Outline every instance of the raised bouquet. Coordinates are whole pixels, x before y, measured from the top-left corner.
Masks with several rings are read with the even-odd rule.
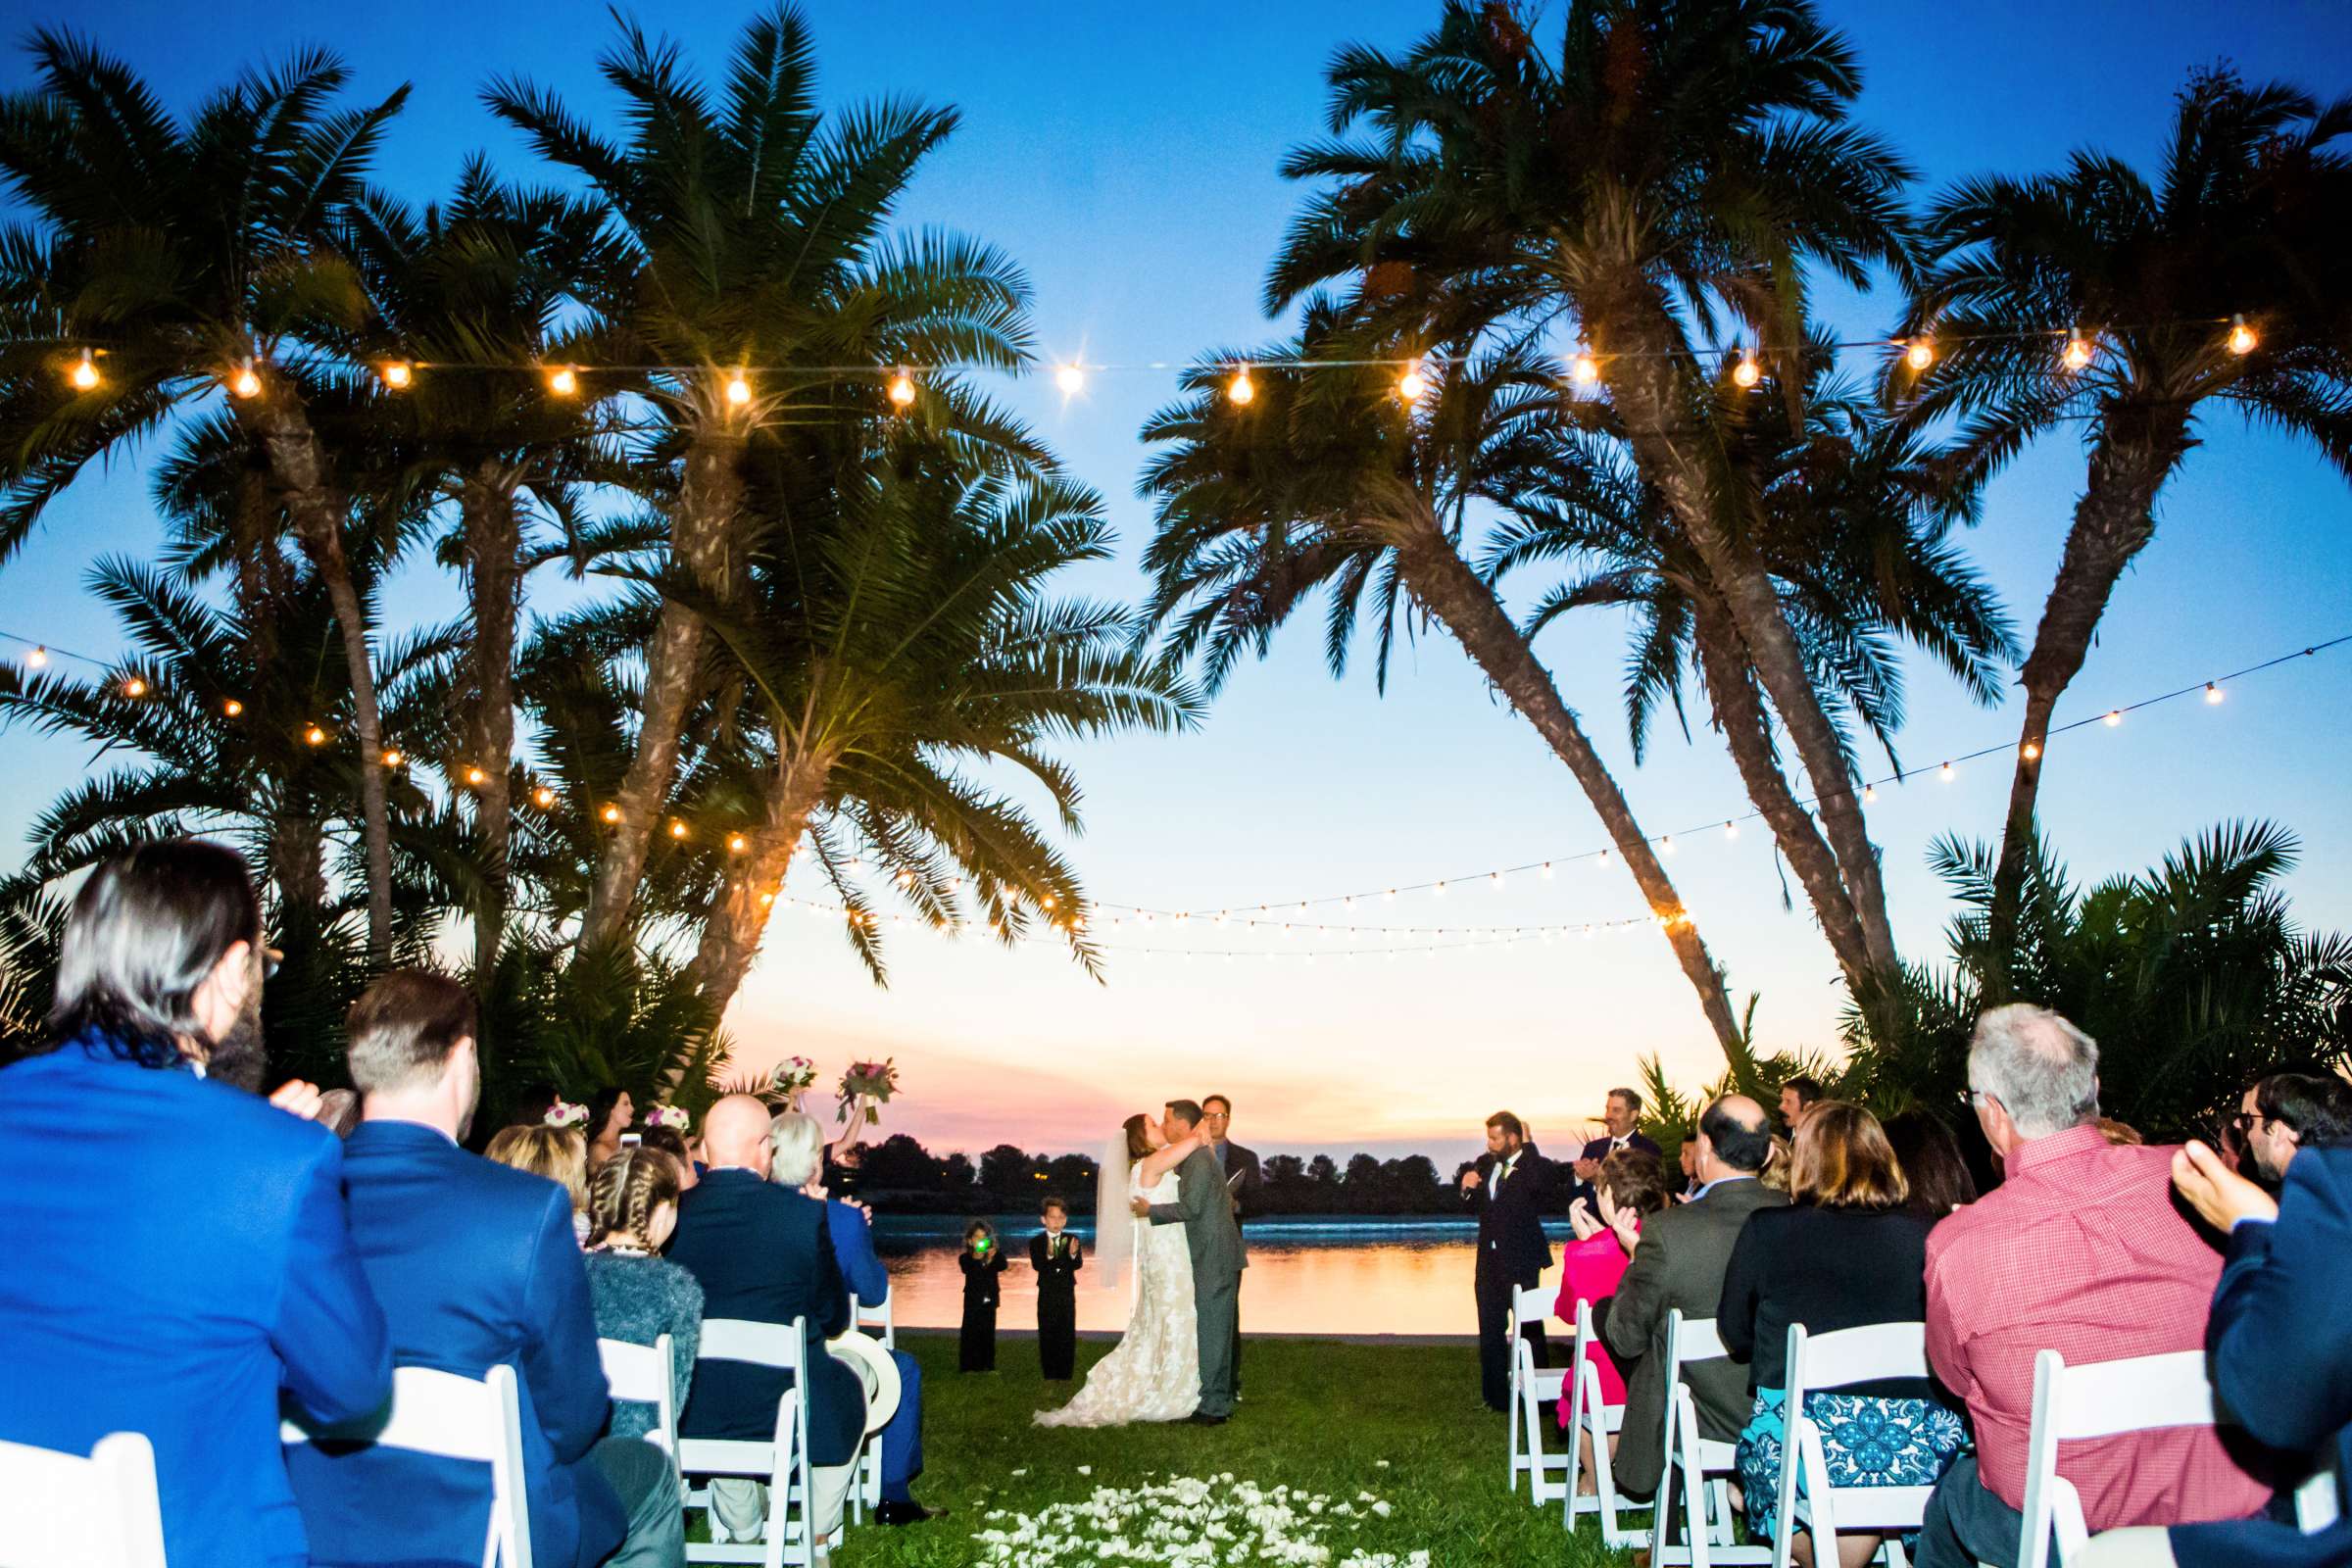
[[[589,1118],[589,1107],[584,1103],[568,1102],[558,1098],[543,1117],[543,1124],[556,1127],[583,1127]]]
[[[774,1096],[794,1101],[803,1092],[812,1087],[817,1079],[816,1065],[810,1058],[795,1055],[784,1058],[776,1063],[771,1072],[768,1093]]]
[[[683,1107],[672,1105],[657,1105],[647,1113],[646,1120],[649,1126],[675,1128],[682,1136],[688,1133],[691,1123],[691,1116]]]
[[[862,1108],[862,1125],[877,1125],[880,1121],[878,1106],[891,1101],[896,1087],[895,1057],[879,1062],[854,1062],[843,1076],[838,1091],[840,1106],[839,1119],[847,1124]]]

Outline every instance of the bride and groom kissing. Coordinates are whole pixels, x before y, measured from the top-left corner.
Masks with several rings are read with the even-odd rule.
[[[1126,1119],[1121,1140],[1102,1164],[1097,1213],[1096,1262],[1099,1282],[1118,1281],[1130,1257],[1135,1271],[1134,1302],[1127,1328],[1118,1345],[1092,1368],[1083,1387],[1066,1406],[1036,1415],[1040,1425],[1093,1427],[1174,1420],[1220,1426],[1234,1410],[1239,1285],[1247,1260],[1236,1216],[1235,1198],[1195,1101],[1168,1102],[1160,1121],[1140,1113]]]

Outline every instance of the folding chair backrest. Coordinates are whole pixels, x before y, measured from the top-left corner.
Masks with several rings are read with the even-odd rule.
[[[70,1561],[81,1568],[166,1568],[152,1446],[144,1435],[132,1432],[117,1432],[100,1439],[87,1457],[0,1440],[0,1499],[10,1499],[0,1506],[0,1568],[41,1568]]]
[[[1512,1315],[1515,1328],[1523,1330],[1526,1325],[1544,1322],[1550,1315],[1556,1301],[1557,1290],[1540,1286],[1515,1288],[1512,1295]]]
[[[531,1568],[531,1546],[522,1458],[517,1383],[514,1368],[500,1363],[478,1380],[432,1368],[406,1366],[395,1368],[391,1400],[372,1416],[321,1429],[291,1420],[281,1422],[281,1441],[290,1445],[330,1438],[489,1465],[493,1494],[483,1562],[501,1562],[508,1568]]]
[[[1595,1512],[1600,1520],[1603,1544],[1611,1550],[1643,1544],[1645,1534],[1626,1528],[1618,1518],[1619,1507],[1645,1511],[1646,1504],[1621,1503],[1615,1488],[1608,1437],[1622,1428],[1624,1405],[1604,1406],[1598,1367],[1589,1353],[1596,1342],[1590,1301],[1578,1301],[1575,1316],[1576,1334],[1569,1371],[1570,1421],[1567,1432],[1568,1469],[1564,1484],[1563,1524],[1572,1533],[1582,1512]],[[1591,1495],[1578,1496],[1583,1462],[1581,1437],[1590,1442],[1594,1489]]]
[[[1787,1338],[1785,1425],[1774,1547],[1774,1568],[1787,1568],[1795,1529],[1797,1479],[1802,1474],[1818,1560],[1838,1531],[1840,1500],[1862,1506],[1848,1517],[1859,1517],[1861,1525],[1917,1527],[1932,1487],[1832,1487],[1823,1436],[1803,1410],[1806,1396],[1874,1381],[1929,1378],[1922,1322],[1879,1324],[1810,1336],[1802,1324],[1791,1324]]]
[[[854,1296],[850,1298],[852,1322],[857,1329],[877,1328],[881,1330],[880,1339],[886,1348],[896,1349],[893,1302],[893,1293],[886,1293],[877,1302],[866,1302]]]
[[[808,1563],[813,1560],[814,1547],[810,1512],[812,1497],[808,1449],[810,1380],[805,1373],[809,1352],[804,1318],[781,1324],[740,1319],[706,1318],[702,1325],[696,1360],[747,1362],[792,1372],[793,1384],[778,1401],[776,1424],[771,1439],[748,1441],[681,1438],[676,1448],[682,1472],[688,1476],[719,1475],[760,1480],[770,1486],[765,1548],[688,1543],[688,1562],[748,1561]],[[709,1507],[708,1490],[688,1486],[688,1507]]]
[[[662,1333],[651,1347],[611,1339],[599,1339],[600,1357],[612,1400],[645,1403],[655,1405],[657,1420],[652,1439],[666,1451],[675,1454],[676,1426],[673,1339]]]
[[[2059,1443],[2177,1427],[2214,1425],[2217,1411],[2203,1351],[2191,1350],[2069,1366],[2060,1351],[2045,1348],[2036,1356],[2020,1555],[2021,1568],[2045,1568],[2052,1533],[2056,1532],[2061,1562],[2073,1559],[2089,1536],[2077,1492],[2057,1470]]]
[[[797,1378],[803,1356],[805,1344],[803,1320],[780,1324],[745,1319],[705,1318],[698,1348],[698,1360],[723,1360],[747,1362],[795,1372]]]

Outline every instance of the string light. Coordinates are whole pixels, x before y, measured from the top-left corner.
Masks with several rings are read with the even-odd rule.
[[[316,747],[324,745],[328,738],[327,732],[320,726],[314,724],[307,728],[304,738],[309,745]]]
[[[674,840],[683,841],[689,836],[689,830],[686,823],[682,820],[673,818],[669,824],[668,829],[669,836]]]
[[[261,379],[248,360],[228,380],[228,390],[239,399],[250,399],[259,395],[263,388]]]
[[[889,385],[888,396],[893,405],[902,410],[911,407],[916,399],[916,385],[911,377],[903,368]]]
[[[617,824],[621,819],[622,814],[621,809],[616,804],[608,804],[602,809],[600,815],[607,824]]]
[[[1658,842],[1658,846],[1661,854],[1669,857],[1675,854],[1675,846],[1672,834],[1662,835]]]
[[[737,372],[728,381],[725,393],[728,403],[739,408],[748,405],[752,399],[752,388],[748,380],[741,372]]]
[[[1946,783],[1951,782],[1956,775],[1953,763],[1947,760],[1940,765],[1939,772],[1939,780]]]
[[[1227,387],[1228,397],[1237,405],[1247,406],[1253,401],[1256,392],[1247,368],[1243,367],[1232,378]]]
[[[1571,363],[1571,377],[1577,385],[1589,388],[1596,385],[1599,379],[1599,372],[1596,361],[1589,348],[1581,346]]]
[[[2232,316],[2232,322],[2226,344],[2232,355],[2242,357],[2251,353],[2258,344],[2257,336],[2241,314]]]
[[[388,749],[382,753],[382,764],[388,768],[399,768],[405,760],[403,755],[398,749]]]
[[[125,679],[122,684],[121,690],[124,697],[135,700],[144,697],[149,689],[148,684],[143,678],[133,675]]]
[[[540,808],[545,809],[553,807],[557,798],[557,793],[553,788],[543,785],[533,791],[533,800]]]
[[[576,393],[578,385],[576,371],[568,367],[559,367],[548,372],[547,383],[550,391],[559,397],[569,397]]]
[[[2041,753],[2041,748],[2036,742],[2027,741],[2021,747],[2021,755],[2030,761],[2037,759]]]
[[[46,646],[35,645],[25,657],[24,663],[28,668],[39,669],[46,667],[50,662],[50,657]]]
[[[223,711],[226,716],[232,718],[240,716],[244,710],[244,705],[234,698],[223,701]]]
[[[477,765],[469,765],[465,771],[464,777],[466,784],[473,787],[481,787],[487,783],[489,776],[485,769]]]
[[[411,386],[414,373],[412,366],[406,362],[395,361],[385,364],[381,368],[381,380],[393,390],[405,390]]]
[[[2119,727],[2123,721],[2124,716],[2121,710],[2113,710],[2104,715],[2104,723],[2109,727]]]
[[[1739,835],[1737,823],[1731,820],[1727,820],[1724,825],[1725,836],[1727,840],[1736,840]]]
[[[1927,370],[1935,359],[1935,349],[1933,339],[1924,333],[1910,339],[1905,349],[1904,357],[1906,365],[1915,372]]]
[[[1760,367],[1751,353],[1743,352],[1740,359],[1732,370],[1732,378],[1736,385],[1743,389],[1751,389],[1757,385],[1761,376]]]
[[[2204,697],[2207,705],[2217,705],[2223,702],[2225,695],[2223,690],[2218,683],[2208,682],[2204,689]]]
[[[749,849],[748,840],[743,834],[735,834],[730,836],[727,842],[728,853],[739,855],[744,853]]]
[[[1417,359],[1409,363],[1397,381],[1397,394],[1404,403],[1411,404],[1418,400],[1426,390],[1426,381],[1422,371],[1421,361]]]
[[[1866,803],[1875,803],[1879,797],[1875,785],[1866,785],[1863,794],[1863,798]]]
[[[1061,365],[1055,371],[1055,384],[1064,397],[1075,397],[1084,390],[1086,378],[1084,368],[1076,361]]]
[[[2092,347],[2078,331],[2071,332],[2062,356],[2062,362],[2069,370],[2080,371],[2088,367],[2092,358]]]
[[[85,347],[69,373],[70,383],[75,390],[85,392],[93,390],[100,384],[101,378],[95,366],[92,351]]]

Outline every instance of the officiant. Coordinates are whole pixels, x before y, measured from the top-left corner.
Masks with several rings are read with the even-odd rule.
[[[1556,1170],[1534,1147],[1520,1118],[1506,1110],[1497,1112],[1486,1122],[1487,1152],[1461,1177],[1462,1200],[1477,1213],[1478,1227],[1474,1287],[1479,1332],[1482,1395],[1489,1409],[1508,1412],[1511,1354],[1509,1325],[1513,1291],[1534,1286],[1554,1261],[1542,1226],[1543,1210],[1552,1200]],[[1520,1326],[1540,1368],[1549,1363],[1542,1319]]]
[[[1224,1176],[1233,1204],[1237,1230],[1244,1228],[1251,1202],[1264,1180],[1258,1154],[1229,1140],[1233,1104],[1225,1095],[1212,1093],[1201,1101],[1204,1116],[1201,1130]],[[1241,1396],[1242,1345],[1237,1304],[1232,1353],[1233,1383],[1236,1398]]]

